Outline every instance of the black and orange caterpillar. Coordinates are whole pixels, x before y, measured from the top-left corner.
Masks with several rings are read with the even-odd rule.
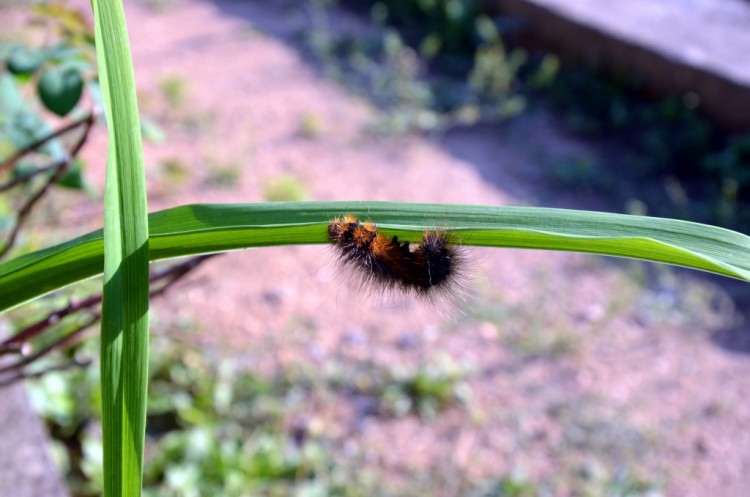
[[[408,293],[429,299],[437,295],[444,296],[454,293],[457,280],[462,271],[465,259],[460,247],[452,242],[447,232],[438,230],[424,232],[421,241],[415,244],[399,241],[397,236],[389,237],[379,232],[377,226],[371,222],[361,222],[355,215],[345,215],[333,220],[328,227],[329,238],[336,248],[339,259],[347,271],[354,271],[353,275],[364,287],[378,291],[394,291]]]

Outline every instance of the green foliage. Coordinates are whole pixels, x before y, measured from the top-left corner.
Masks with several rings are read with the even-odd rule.
[[[267,201],[304,201],[307,197],[307,190],[306,186],[298,177],[291,175],[282,175],[277,177],[269,179],[263,182],[263,198]]]
[[[312,428],[290,424],[297,416],[310,414],[306,407],[311,392],[300,391],[300,377],[290,372],[281,372],[276,377],[266,378],[246,370],[239,370],[231,360],[212,362],[191,348],[175,345],[175,341],[157,340],[151,359],[147,449],[144,477],[144,495],[176,496],[207,495],[243,496],[252,491],[260,495],[339,495],[343,496],[380,495],[367,471],[341,460],[335,460],[334,441],[316,433]],[[49,374],[31,385],[31,396],[34,406],[47,422],[55,438],[64,445],[63,467],[67,468],[67,477],[76,497],[101,494],[101,481],[95,477],[101,468],[96,452],[83,451],[83,446],[96,447],[99,420],[98,377],[94,368],[75,371]],[[87,343],[84,349],[91,349],[92,343]]]
[[[150,362],[144,496],[258,495],[363,497],[368,496],[410,497],[418,495],[438,495],[441,476],[427,471],[407,474],[398,485],[388,477],[386,470],[346,451],[350,438],[339,439],[328,433],[313,405],[320,407],[324,399],[338,406],[371,395],[379,405],[367,415],[381,417],[419,415],[435,421],[449,408],[462,405],[462,385],[472,370],[444,358],[402,371],[359,362],[327,361],[325,368],[298,364],[264,375],[242,368],[236,359],[210,347],[196,348],[173,338],[159,338],[154,341]],[[579,495],[658,496],[653,483],[637,477],[632,471],[610,469],[622,466],[613,455],[621,452],[636,454],[643,449],[640,437],[622,421],[591,400],[551,405],[550,414],[560,421],[565,437],[559,460],[573,463],[553,480],[571,485]],[[31,399],[57,441],[60,460],[74,497],[101,495],[101,440],[98,389],[99,380],[96,368],[51,373],[29,384]],[[467,497],[525,497],[549,495],[551,481],[533,481],[519,474],[501,475],[485,480],[468,480],[456,494]],[[92,354],[97,346],[94,339],[75,348],[78,355]]]
[[[608,196],[625,203],[635,190],[654,214],[679,217],[719,224],[745,230],[750,226],[750,213],[743,202],[750,194],[750,180],[746,172],[750,163],[747,135],[726,133],[700,114],[699,96],[690,93],[658,100],[645,96],[644,85],[632,76],[606,73],[583,68],[566,68],[546,93],[555,108],[562,112],[567,125],[581,134],[608,138],[612,146],[622,148],[624,152],[617,155],[617,167],[623,171],[614,181],[601,185]],[[638,187],[646,182],[666,185],[650,192]]]
[[[415,413],[424,419],[435,419],[439,413],[449,407],[456,405],[465,405],[470,402],[471,391],[465,379],[471,372],[471,368],[457,364],[448,358],[444,357],[439,361],[423,364],[410,371],[396,371],[389,374],[389,379],[378,393],[382,412],[398,416]]]
[[[32,8],[33,21],[24,26],[24,30],[34,34],[44,29],[44,43],[0,42],[0,161],[8,159],[15,153],[52,134],[53,124],[45,109],[59,116],[76,117],[83,113],[82,97],[85,93],[97,103],[98,87],[95,74],[95,59],[92,28],[77,10],[61,4],[36,6]],[[64,136],[54,136],[17,162],[10,173],[17,178],[24,175],[48,178],[55,171],[46,167],[50,160],[62,160],[67,156]],[[68,188],[89,189],[82,172],[86,166],[78,159],[57,184]]]
[[[41,67],[45,60],[43,53],[28,46],[22,45],[12,46],[6,62],[6,67],[9,72],[16,76],[23,76],[30,77]]]
[[[321,471],[326,471],[331,464],[328,456],[316,441],[295,440],[294,435],[283,427],[285,408],[294,393],[282,384],[276,384],[246,371],[238,371],[230,360],[217,367],[192,351],[167,346],[166,353],[157,353],[152,369],[152,387],[149,403],[149,431],[151,443],[157,444],[147,462],[145,481],[148,495],[245,495],[250,488],[263,493],[292,488],[296,482],[314,478]]]
[[[525,99],[519,91],[520,75],[522,70],[529,70],[525,54],[519,50],[506,48],[496,21],[480,13],[478,2],[451,1],[447,2],[376,2],[372,8],[372,16],[378,25],[364,32],[341,32],[328,21],[324,2],[314,1],[312,5],[312,26],[305,36],[307,46],[323,65],[327,75],[357,91],[366,93],[381,111],[379,119],[371,129],[379,133],[400,133],[431,130],[457,124],[473,123],[479,120],[498,121],[517,115],[525,108]]]
[[[189,85],[187,80],[181,76],[172,74],[162,77],[158,84],[160,92],[162,96],[170,107],[176,110],[181,109],[185,104],[189,96]]]
[[[35,85],[38,99],[47,109],[61,117],[69,114],[78,106],[85,86],[96,85],[95,70],[95,59],[92,29],[83,16],[76,10],[63,4],[33,6],[32,13],[35,17],[35,23],[31,23],[25,28],[33,30],[37,25],[45,30],[45,44],[4,43],[0,44],[0,58],[7,74],[13,77],[13,82],[6,81],[4,85]],[[42,120],[38,109],[21,101],[16,111],[36,117],[38,122]],[[24,146],[14,143],[19,148]]]
[[[41,102],[51,111],[59,116],[65,116],[77,105],[83,93],[83,80],[79,71],[74,67],[67,67],[63,68],[51,68],[44,71],[39,78],[37,89]]]
[[[390,367],[371,362],[353,363],[343,358],[329,359],[322,376],[318,381],[324,383],[326,387],[342,395],[356,394],[372,402],[370,414],[386,418],[416,415],[423,420],[434,420],[447,409],[469,406],[471,399],[471,390],[467,381],[475,372],[470,365],[457,363],[447,356],[441,356],[436,359],[411,366],[397,367]],[[309,382],[320,374],[310,371],[303,375],[302,380],[295,378],[298,385]]]
[[[522,52],[516,51],[508,55],[502,41],[499,37],[481,46],[477,50],[474,61],[474,65],[468,77],[469,88],[480,108],[486,109],[485,114],[492,112],[495,120],[516,116],[525,109],[525,100],[518,92],[518,83],[517,76],[525,62],[525,56]]]
[[[469,497],[535,497],[543,495],[537,485],[532,482],[520,477],[508,477],[495,481],[485,482],[475,491],[470,494]]]
[[[386,15],[382,15],[384,21],[400,27],[411,27],[413,39],[409,42],[417,40],[426,45],[432,45],[436,47],[428,51],[435,59],[442,59],[445,66],[463,66],[465,71],[465,54],[473,52],[477,45],[487,41],[493,36],[494,27],[488,25],[481,14],[480,2],[473,0],[447,0],[431,1],[409,0],[404,1],[394,0],[386,0],[377,2],[366,2],[377,6]]]
[[[241,170],[238,164],[231,162],[225,163],[211,162],[210,165],[209,175],[206,180],[206,185],[226,188],[230,188],[237,185],[241,177]]]
[[[298,127],[300,135],[305,138],[312,139],[318,137],[324,130],[324,126],[319,116],[311,112],[307,112],[301,116],[300,122]]]
[[[83,172],[84,164],[82,160],[78,159],[71,163],[71,165],[62,177],[57,183],[59,186],[77,190],[83,190],[92,191],[92,188],[85,178]]]

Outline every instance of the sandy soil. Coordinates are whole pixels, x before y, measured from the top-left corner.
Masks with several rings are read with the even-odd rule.
[[[154,304],[154,323],[173,337],[190,328],[198,342],[240,357],[248,366],[263,369],[304,362],[315,365],[340,356],[403,368],[444,357],[472,367],[470,407],[452,409],[427,424],[413,417],[384,421],[361,415],[353,398],[312,414],[332,436],[351,437],[350,444],[384,467],[406,472],[444,465],[475,478],[522,470],[532,478],[551,478],[600,464],[635,468],[650,481],[663,481],[667,496],[745,496],[750,485],[750,374],[750,358],[745,351],[717,346],[711,336],[733,337],[746,333],[727,294],[686,272],[657,271],[654,286],[639,283],[645,267],[638,264],[614,264],[589,256],[532,251],[473,250],[472,302],[462,311],[437,312],[433,306],[412,302],[377,302],[352,292],[332,273],[327,246],[254,249],[230,254],[210,261],[178,289]],[[264,184],[284,173],[299,178],[311,200],[380,200],[601,207],[578,192],[550,192],[541,180],[555,158],[596,153],[556,130],[553,120],[542,115],[527,116],[501,128],[459,129],[431,141],[414,137],[376,138],[365,131],[376,110],[321,77],[289,41],[306,20],[295,6],[270,7],[264,2],[174,0],[164,12],[135,1],[126,5],[142,111],[156,118],[170,136],[165,143],[146,145],[151,210],[192,202],[253,202],[263,200]],[[94,181],[102,184],[106,136],[100,130],[85,151]],[[165,77],[185,82],[186,102],[170,107],[163,98]],[[90,202],[70,213],[82,226],[99,223],[100,213]],[[312,138],[299,131],[307,115],[320,124],[320,132]],[[222,174],[237,175],[228,187],[215,184]],[[185,174],[168,173],[166,163],[177,164]]]

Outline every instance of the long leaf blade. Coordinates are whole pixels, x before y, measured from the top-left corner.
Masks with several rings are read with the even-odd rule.
[[[154,213],[149,216],[150,260],[255,247],[291,244],[318,244],[327,242],[326,227],[330,219],[349,212],[374,221],[385,231],[406,240],[415,240],[424,229],[446,228],[456,232],[461,243],[468,245],[574,251],[641,259],[677,265],[750,281],[750,237],[730,230],[678,220],[593,212],[542,208],[372,202],[309,202],[303,203],[227,204],[203,204],[182,206]],[[102,235],[99,230],[66,243],[24,256],[0,265],[0,312],[50,291],[101,273],[102,263]]]
[[[103,236],[104,259],[103,263],[104,283],[102,314],[101,368],[104,475],[104,495],[110,497],[136,497],[141,495],[141,488],[145,427],[148,354],[148,232],[144,169],[134,77],[123,8],[120,0],[94,0],[92,4],[94,11],[98,67],[105,109],[108,120],[109,144],[105,194],[105,218]]]

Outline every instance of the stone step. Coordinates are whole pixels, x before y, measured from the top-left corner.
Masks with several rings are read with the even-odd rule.
[[[500,12],[527,20],[525,32],[519,38],[521,42],[549,49],[566,58],[631,71],[644,79],[647,86],[662,95],[691,92],[699,96],[701,109],[722,125],[734,131],[750,131],[750,0],[498,0]]]
[[[10,386],[0,387],[0,451],[0,496],[27,497],[67,497],[69,494],[57,468],[51,459],[48,446],[49,441],[44,425],[34,412],[27,397],[25,389],[21,382]]]

